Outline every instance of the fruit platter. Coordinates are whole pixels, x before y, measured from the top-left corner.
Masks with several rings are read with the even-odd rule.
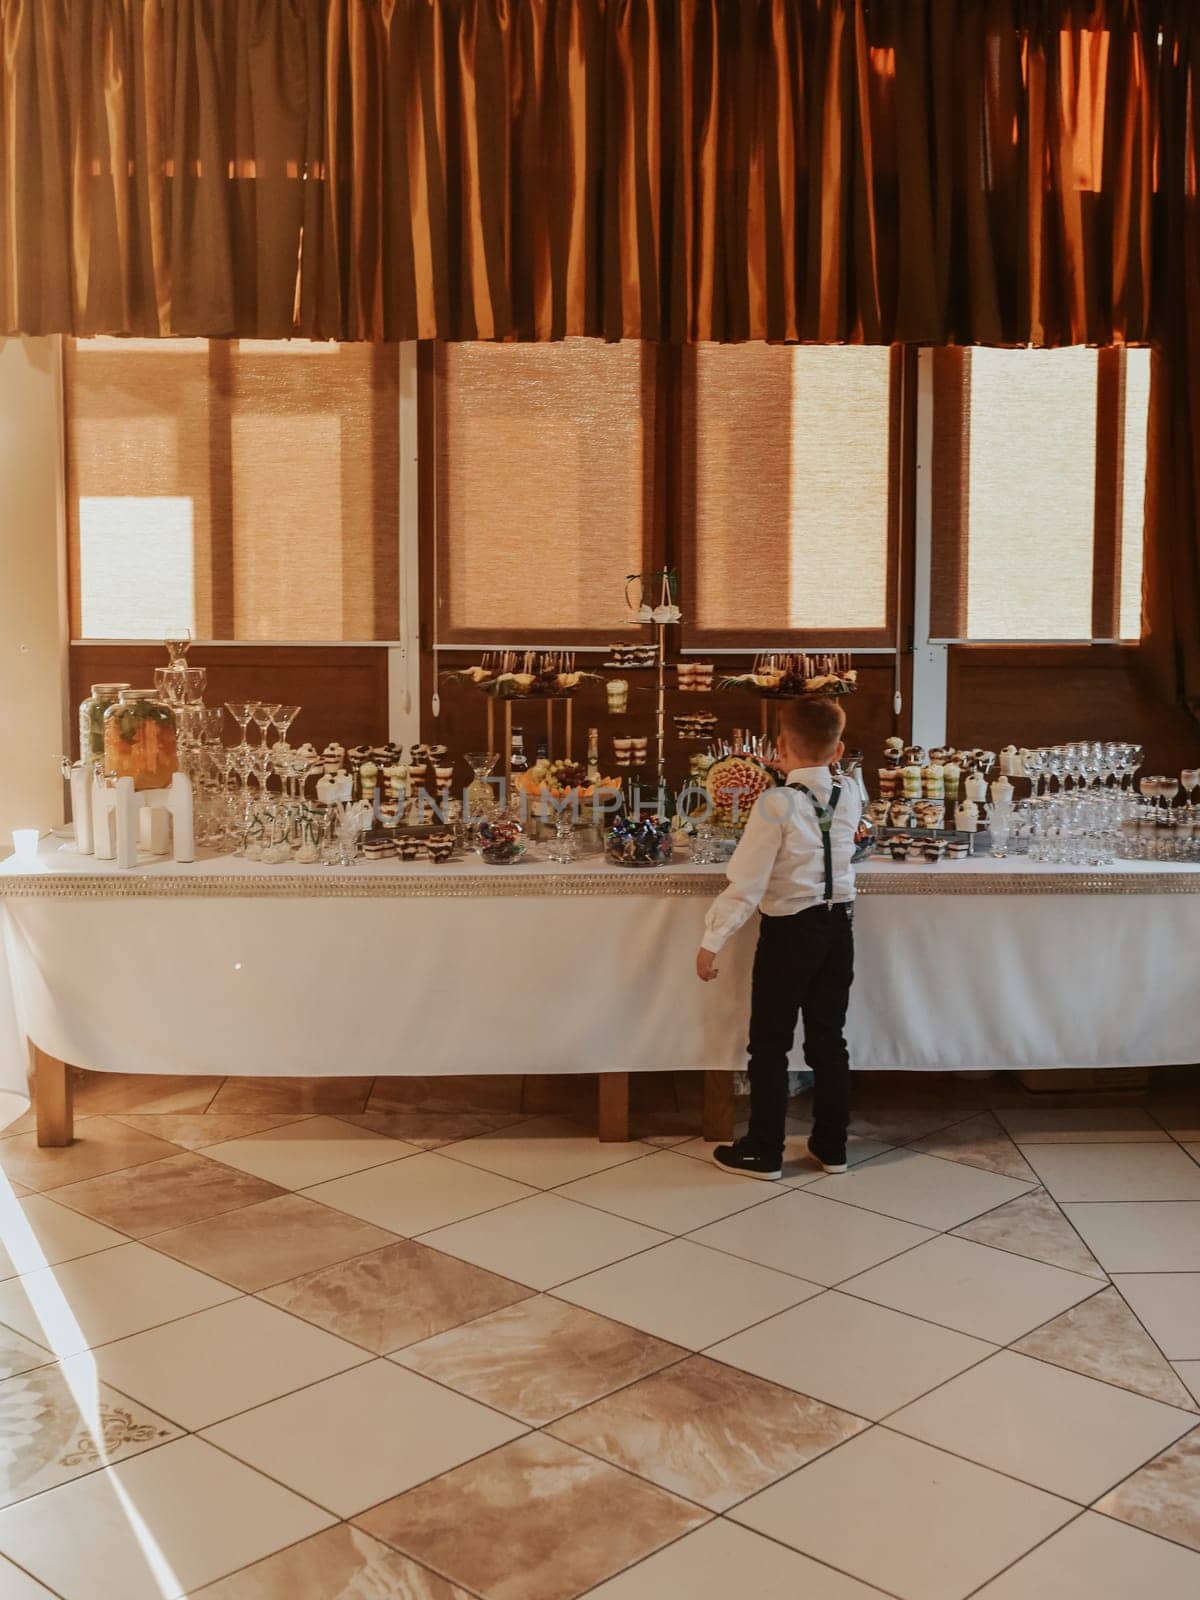
[[[762,794],[781,783],[780,774],[759,757],[745,753],[720,757],[709,765],[704,776],[704,785],[710,800],[713,823],[725,827],[743,827],[753,806]]]
[[[769,698],[799,698],[807,696],[838,696],[854,692],[857,686],[857,671],[850,664],[850,656],[844,653],[821,654],[795,653],[787,654],[768,653],[757,656],[751,672],[723,677],[717,687],[723,691],[746,691]]]
[[[487,652],[478,664],[443,673],[444,681],[466,683],[498,699],[563,698],[573,694],[582,684],[602,681],[599,675],[577,670],[575,652],[556,651],[552,652],[517,651]]]
[[[614,796],[621,790],[622,778],[602,776],[592,783],[588,782],[585,768],[582,763],[567,759],[553,761],[541,759],[525,772],[516,776],[514,780],[519,789],[531,796],[546,796],[557,802],[573,799],[581,803]]]

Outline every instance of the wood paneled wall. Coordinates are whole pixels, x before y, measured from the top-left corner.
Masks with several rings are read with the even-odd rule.
[[[257,645],[210,647],[194,645],[188,655],[189,663],[207,669],[206,703],[216,706],[236,699],[259,699],[300,705],[302,709],[288,736],[294,744],[308,740],[319,749],[332,740],[347,745],[384,742],[388,735],[388,661],[385,647],[359,646],[277,646]],[[70,674],[72,700],[78,705],[94,682],[127,681],[138,687],[154,683],[154,668],[165,663],[166,655],[161,644],[117,645],[79,643],[71,647]],[[237,725],[226,718],[225,742],[237,742]],[[257,740],[257,732],[251,724],[250,741]]]

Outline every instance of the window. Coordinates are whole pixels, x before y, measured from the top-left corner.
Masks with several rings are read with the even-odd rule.
[[[395,640],[399,631],[398,347],[290,342],[94,339],[65,342],[64,383],[72,636],[78,639],[157,639],[182,626],[200,638],[246,642]]]
[[[899,353],[876,347],[780,347],[701,346],[685,353],[683,521],[689,550],[684,560],[687,639],[696,643],[888,645],[892,640],[899,517],[894,431],[899,399]]]
[[[437,346],[433,408],[437,456],[436,527],[439,637],[446,643],[607,639],[621,613],[625,577],[652,564],[656,397],[655,348],[571,338],[561,343],[524,346],[479,344]]]
[[[1149,351],[1073,348],[1053,351],[948,350],[934,352],[933,533],[932,633],[945,640],[1018,642],[1136,639],[1139,633],[1149,371]]]

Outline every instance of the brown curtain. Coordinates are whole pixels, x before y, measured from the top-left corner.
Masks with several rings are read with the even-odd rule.
[[[1167,0],[167,0],[0,0],[0,330],[401,339],[551,339],[579,333],[615,339],[1105,343],[1148,338],[1158,14]]]
[[[1156,253],[1160,340],[1153,349],[1147,469],[1146,541],[1143,586],[1142,658],[1159,692],[1200,720],[1200,199],[1197,188],[1200,148],[1196,98],[1200,92],[1200,13],[1191,0],[1173,0],[1167,9],[1161,81],[1162,115],[1161,184],[1163,203],[1162,230]]]

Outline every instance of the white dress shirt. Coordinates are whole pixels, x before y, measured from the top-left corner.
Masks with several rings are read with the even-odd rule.
[[[778,788],[767,791],[754,805],[745,829],[727,867],[728,887],[714,902],[707,915],[702,947],[716,953],[757,908],[769,916],[786,916],[825,903],[825,879],[822,837],[817,813],[810,796],[798,790]],[[863,810],[858,784],[842,777],[840,798],[833,818],[830,835],[833,873],[833,902],[844,903],[853,900],[855,893],[853,858],[856,831]],[[788,772],[787,784],[803,783],[823,806],[828,804],[834,780],[828,767],[804,767]]]

